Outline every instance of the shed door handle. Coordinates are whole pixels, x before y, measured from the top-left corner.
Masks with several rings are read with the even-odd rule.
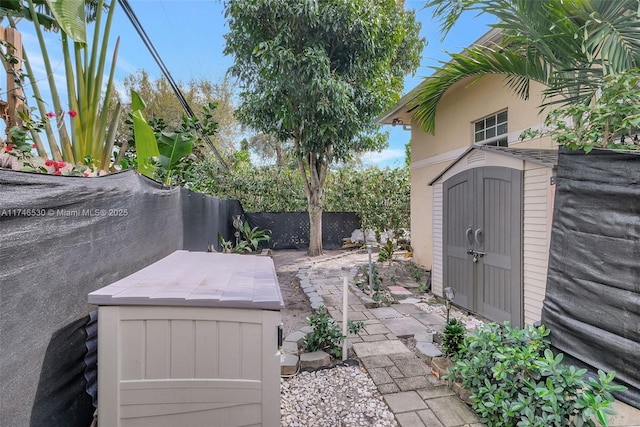
[[[475,242],[478,247],[481,247],[483,244],[482,239],[483,241],[483,238],[482,229],[478,228],[475,232],[474,239],[475,237]]]
[[[466,233],[465,231],[467,241],[470,247],[471,246],[473,245],[473,234],[472,236],[473,230],[471,226],[468,229],[467,227]]]

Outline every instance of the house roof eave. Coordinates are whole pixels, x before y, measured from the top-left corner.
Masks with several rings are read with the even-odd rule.
[[[379,124],[392,124],[394,118],[395,118],[399,115],[403,115],[407,114],[411,112],[407,107],[408,103],[415,97],[418,89],[423,84],[421,83],[399,99],[397,103],[388,111],[376,117],[375,122]]]

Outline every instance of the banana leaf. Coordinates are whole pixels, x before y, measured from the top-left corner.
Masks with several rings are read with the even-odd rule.
[[[172,133],[163,132],[157,140],[159,152],[160,152],[160,164],[169,171],[183,158],[191,154],[194,142],[194,138],[189,134],[170,132]]]
[[[156,166],[153,160],[160,157],[158,146],[153,130],[144,117],[141,110],[145,107],[145,103],[136,91],[131,90],[131,103],[134,132],[134,136],[136,149],[138,166],[138,172],[154,180],[155,176]]]
[[[86,25],[85,0],[47,0],[46,3],[57,23],[65,34],[69,36],[74,42],[79,43],[86,47]]]

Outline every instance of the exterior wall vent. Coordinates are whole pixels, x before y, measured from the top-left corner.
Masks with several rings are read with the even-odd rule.
[[[480,150],[475,150],[467,156],[467,164],[470,165],[475,165],[484,164],[486,161],[486,153]]]

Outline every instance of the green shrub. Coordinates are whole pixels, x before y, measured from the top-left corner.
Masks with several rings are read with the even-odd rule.
[[[369,275],[369,265],[367,264],[360,266],[358,270],[361,276],[361,278],[356,279],[356,285],[366,292],[368,290],[373,293],[377,292],[381,289],[382,279],[380,278],[378,265],[376,263],[372,263],[371,268],[372,275],[371,276],[371,289],[369,289],[370,278]]]
[[[498,426],[536,427],[595,426],[596,420],[603,425],[607,426],[607,414],[613,413],[610,407],[614,400],[611,391],[625,391],[625,387],[611,384],[615,374],[598,371],[598,378],[585,378],[586,370],[561,363],[563,354],[554,355],[550,349],[547,338],[549,331],[543,327],[537,328],[528,326],[523,329],[513,328],[506,324],[487,324],[476,329],[472,335],[466,338],[458,357],[449,369],[446,379],[460,381],[463,387],[470,391],[473,408],[489,427]]]
[[[381,169],[374,167],[359,169],[351,167],[341,167],[332,170],[327,179],[324,190],[323,207],[326,212],[356,212],[360,219],[362,229],[385,230],[389,229],[398,230],[409,228],[410,208],[410,181],[408,168]],[[245,164],[229,169],[224,167],[214,158],[208,158],[204,161],[194,164],[186,184],[187,188],[222,198],[238,199],[246,212],[305,212],[308,206],[301,177],[297,168]]]
[[[271,230],[265,229],[260,229],[256,227],[251,228],[248,222],[249,221],[245,221],[240,231],[242,236],[242,241],[247,242],[247,244],[253,251],[257,251],[259,247],[262,242],[268,242],[271,238]]]
[[[240,238],[235,245],[232,241],[226,241],[222,235],[218,232],[218,239],[223,253],[244,253],[257,251],[259,249],[261,242],[268,242],[271,238],[271,231],[267,229],[260,229],[256,227],[251,228],[248,222],[245,221],[237,228]]]
[[[445,326],[442,333],[442,345],[445,355],[455,358],[457,357],[460,351],[466,335],[466,325],[453,317]]]
[[[380,304],[387,305],[391,303],[393,299],[388,291],[382,287],[382,279],[379,274],[379,269],[377,263],[373,263],[372,266],[371,287],[369,281],[369,270],[368,263],[359,267],[359,275],[355,280],[355,285],[361,289],[367,295]]]
[[[364,329],[365,325],[364,321],[348,321],[348,330],[349,334],[353,334],[353,335],[357,334],[363,329]]]
[[[342,333],[341,329],[338,324],[329,314],[325,307],[321,306],[309,317],[308,324],[313,327],[313,331],[306,335],[303,344],[304,349],[309,352],[318,351],[324,351],[332,355],[336,358],[342,358],[342,342],[345,337]],[[357,334],[364,326],[364,322],[356,322],[348,321],[348,331],[352,334]]]
[[[387,239],[386,243],[380,246],[378,257],[379,262],[389,261],[393,259],[393,254],[397,248],[392,239]]]
[[[424,270],[413,262],[407,262],[405,267],[412,278],[418,283],[422,285],[423,285],[424,275]]]

